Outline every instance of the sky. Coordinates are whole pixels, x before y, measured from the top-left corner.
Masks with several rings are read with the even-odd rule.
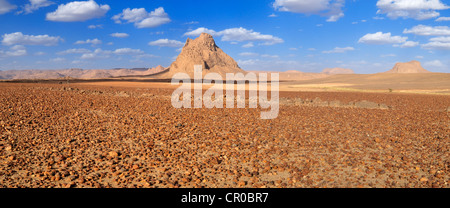
[[[163,0],[128,0],[124,1],[102,0],[72,1],[42,0],[0,0],[0,70],[81,68],[85,69],[148,68],[160,65],[168,68],[180,52],[187,38],[197,38],[203,31],[213,35],[218,46],[237,61],[240,67],[246,70],[265,70],[276,71],[297,70],[305,72],[320,72],[325,68],[339,67],[352,69],[357,73],[366,74],[386,71],[392,68],[396,62],[420,61],[425,69],[435,72],[450,72],[450,0],[243,0],[185,1]]]

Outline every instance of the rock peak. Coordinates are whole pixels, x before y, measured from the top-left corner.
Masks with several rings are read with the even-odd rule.
[[[194,65],[202,65],[203,75],[207,73],[212,72],[219,73],[224,79],[227,72],[228,73],[237,73],[239,72],[244,73],[244,71],[240,68],[235,60],[229,56],[218,47],[215,43],[213,36],[207,33],[201,33],[200,36],[193,40],[188,38],[185,45],[175,61],[171,65],[168,72],[160,75],[163,78],[171,78],[174,74],[179,72],[186,73],[193,79]]]
[[[390,70],[384,73],[429,73],[431,72],[427,70],[422,67],[420,62],[415,60],[412,60],[412,61],[404,63],[396,63],[394,67]]]
[[[211,35],[207,33],[201,33],[199,37],[201,39],[210,39],[214,40],[212,35]]]

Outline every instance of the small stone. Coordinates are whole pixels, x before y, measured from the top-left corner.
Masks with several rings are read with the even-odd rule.
[[[428,180],[428,179],[424,177],[420,179],[420,182],[427,182]]]
[[[238,181],[238,186],[245,186],[246,184],[246,182],[244,181],[240,181],[239,183]]]
[[[110,151],[108,154],[109,156],[114,157],[118,157],[118,153],[114,151]]]

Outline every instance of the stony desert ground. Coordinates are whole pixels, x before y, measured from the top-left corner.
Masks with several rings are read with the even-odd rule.
[[[48,84],[0,83],[0,187],[266,187],[449,187],[450,96],[425,94],[350,92],[280,92],[280,112],[278,118],[271,120],[259,120],[261,109],[176,109],[171,106],[170,96],[174,89],[146,85],[141,83],[130,87],[86,84]]]

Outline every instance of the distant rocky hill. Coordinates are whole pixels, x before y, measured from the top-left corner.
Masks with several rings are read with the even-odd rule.
[[[322,73],[331,75],[336,74],[354,74],[354,71],[352,69],[338,68],[325,68],[322,72]]]
[[[212,36],[206,33],[202,33],[199,37],[193,40],[188,38],[181,52],[178,56],[176,60],[170,65],[169,70],[165,73],[158,76],[161,78],[172,78],[173,75],[180,72],[188,74],[192,79],[194,76],[194,65],[202,65],[203,75],[207,73],[214,72],[220,74],[224,79],[227,72],[228,73],[246,73],[238,65],[236,61],[224,52],[216,45],[214,40]]]
[[[128,76],[139,76],[157,74],[167,69],[159,65],[159,66],[153,68],[149,68],[144,70],[143,68],[129,69],[119,68],[121,69],[97,69],[87,70],[75,68],[71,69],[57,70],[14,70],[0,71],[0,79],[55,79],[67,77],[85,79],[93,79],[106,78]]]
[[[420,62],[414,60],[409,62],[403,63],[396,63],[394,67],[390,70],[383,73],[429,73],[431,72],[427,70],[422,67]]]

